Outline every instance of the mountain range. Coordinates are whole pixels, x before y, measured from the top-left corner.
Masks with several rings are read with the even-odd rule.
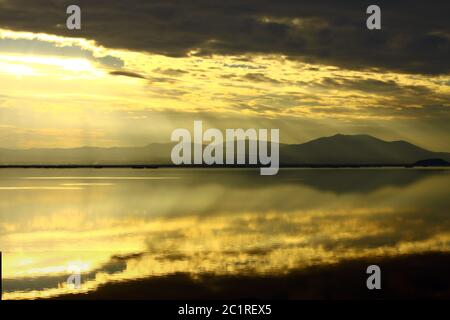
[[[320,138],[301,144],[280,144],[280,165],[343,165],[347,164],[364,165],[374,165],[395,164],[406,165],[427,159],[441,159],[450,162],[450,153],[444,152],[433,152],[404,141],[385,141],[369,135],[349,135],[337,134],[333,136]],[[106,165],[158,165],[171,164],[170,156],[174,143],[154,143],[141,147],[121,147],[103,148],[99,147],[23,149],[0,149],[0,165]]]

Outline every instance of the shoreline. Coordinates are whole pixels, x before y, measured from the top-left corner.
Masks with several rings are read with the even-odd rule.
[[[176,168],[207,169],[260,169],[260,166],[236,165],[181,165],[159,164],[126,164],[122,165],[118,164],[85,164],[87,165],[79,164],[54,164],[47,165],[29,164],[19,164],[15,165],[0,165],[0,169],[84,169],[82,168],[91,169],[117,168],[140,169]],[[342,168],[413,168],[411,169],[420,168],[426,168],[445,169],[450,168],[450,165],[425,165],[403,164],[303,164],[285,165],[281,164],[279,168],[289,169],[290,168],[308,168],[312,169],[327,168],[333,168],[337,169]]]

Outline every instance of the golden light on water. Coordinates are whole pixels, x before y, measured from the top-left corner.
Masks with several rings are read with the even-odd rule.
[[[46,208],[39,206],[23,218],[9,219],[1,224],[1,241],[4,253],[3,276],[10,281],[46,277],[60,279],[58,287],[42,287],[38,290],[16,290],[4,293],[3,299],[25,299],[59,295],[68,292],[78,292],[64,284],[70,267],[80,268],[83,279],[82,292],[89,292],[106,283],[181,273],[186,273],[193,277],[206,273],[220,275],[244,275],[281,274],[315,265],[332,264],[351,259],[433,252],[448,252],[450,248],[450,233],[446,224],[434,224],[432,216],[439,213],[439,205],[445,203],[439,192],[432,194],[425,190],[442,190],[448,182],[448,176],[431,176],[405,187],[386,186],[365,194],[351,193],[341,195],[315,189],[296,183],[247,187],[231,181],[232,185],[210,183],[210,185],[192,184],[189,191],[184,187],[192,181],[182,173],[175,188],[169,180],[137,180],[124,176],[112,176],[114,184],[98,185],[85,183],[84,189],[76,191],[55,190],[60,196],[44,193],[32,196],[35,201],[47,203]],[[129,195],[125,190],[136,191],[139,202],[121,211]],[[209,206],[223,194],[230,200],[213,209]],[[407,199],[415,198],[420,205],[410,206]],[[265,208],[259,206],[257,199],[265,198]],[[88,194],[90,201],[84,203],[83,196]],[[293,194],[298,195],[296,200],[287,200]],[[41,179],[33,179],[38,183],[50,183]],[[66,177],[68,181],[81,180],[77,178]],[[176,214],[180,209],[187,213],[181,215]],[[61,179],[49,179],[59,184]],[[430,201],[434,201],[434,206],[428,208]],[[115,203],[108,203],[105,199],[112,201],[116,197]],[[133,189],[140,186],[145,189]]]

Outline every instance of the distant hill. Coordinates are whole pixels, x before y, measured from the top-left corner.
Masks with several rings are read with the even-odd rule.
[[[386,141],[367,135],[346,135],[338,134],[333,136],[320,138],[301,144],[280,144],[280,164],[285,165],[335,165],[354,164],[358,165],[377,164],[413,164],[418,161],[429,159],[442,159],[450,162],[450,153],[432,152],[404,141]],[[116,147],[110,148],[88,147],[65,149],[26,149],[22,150],[0,149],[0,165],[61,165],[70,164],[93,165],[105,164],[120,165],[129,164],[133,165],[140,164],[171,164],[170,155],[174,143],[155,143],[142,147]]]
[[[361,164],[383,164],[387,163],[404,164],[409,164],[420,160],[434,158],[441,158],[446,160],[450,160],[450,153],[446,153],[432,152],[404,141],[394,141],[390,142],[379,139],[369,135],[346,135],[338,134],[333,136],[320,138],[301,144],[280,146],[281,163],[288,164],[308,163],[309,164],[346,164],[350,163]]]
[[[450,166],[450,162],[446,161],[442,159],[424,159],[426,160],[421,160],[414,163],[413,166]]]

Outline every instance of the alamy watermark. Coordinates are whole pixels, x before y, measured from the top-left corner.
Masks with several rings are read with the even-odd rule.
[[[67,278],[66,283],[67,287],[71,289],[80,289],[81,287],[81,269],[75,266],[70,266],[68,269],[69,273],[71,273],[69,277]]]
[[[81,28],[81,8],[77,5],[71,5],[67,7],[66,12],[69,15],[66,21],[66,25],[67,29],[72,30],[80,30]]]
[[[379,6],[377,5],[371,5],[366,9],[366,13],[371,15],[367,18],[366,23],[366,25],[369,30],[380,30],[381,28],[381,10]]]
[[[198,165],[261,165],[260,171],[261,175],[274,175],[278,173],[279,167],[279,129],[270,129],[270,138],[268,135],[268,129],[225,129],[225,136],[219,129],[209,128],[203,132],[203,125],[202,121],[194,121],[194,133],[192,138],[191,133],[188,129],[182,128],[175,129],[172,133],[171,137],[171,141],[178,142],[173,148],[171,154],[171,160],[176,165],[189,165],[193,164]],[[270,144],[270,154],[269,156],[268,144]],[[203,142],[208,142],[208,145],[204,146]],[[247,151],[246,145],[249,146]]]
[[[380,290],[381,288],[381,270],[379,266],[377,265],[371,265],[367,267],[366,272],[366,273],[370,275],[367,279],[366,284],[367,288],[370,290],[375,290],[373,289]]]

